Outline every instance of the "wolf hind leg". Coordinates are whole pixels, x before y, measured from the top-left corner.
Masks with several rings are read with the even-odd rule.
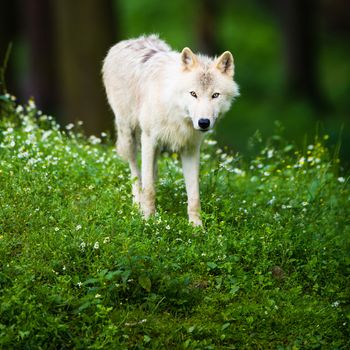
[[[148,135],[144,132],[142,132],[141,137],[141,156],[142,160],[141,164],[142,182],[141,209],[144,217],[147,219],[155,213],[155,181],[156,173],[155,169],[157,148],[156,143],[152,136]]]
[[[130,128],[118,128],[117,143],[117,152],[122,159],[128,161],[130,169],[130,174],[132,183],[132,187],[133,203],[140,206],[141,186],[141,175],[140,170],[137,163],[137,142],[135,132]]]

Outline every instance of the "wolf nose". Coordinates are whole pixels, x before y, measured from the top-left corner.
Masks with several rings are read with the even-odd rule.
[[[210,120],[205,118],[201,118],[200,120],[199,118],[198,124],[201,129],[207,129],[210,125]]]

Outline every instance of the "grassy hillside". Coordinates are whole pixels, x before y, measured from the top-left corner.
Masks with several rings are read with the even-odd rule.
[[[325,147],[327,136],[319,138],[299,152],[277,133],[263,145],[255,136],[255,146],[260,149],[256,158],[248,161],[218,149],[214,141],[206,141],[202,150],[201,186],[204,229],[189,227],[186,216],[186,197],[179,161],[176,155],[166,153],[160,162],[156,217],[145,223],[131,203],[127,166],[118,159],[110,142],[94,137],[87,139],[80,134],[77,126],[69,125],[62,130],[51,118],[37,111],[32,100],[25,106],[17,105],[9,95],[1,96],[0,146],[0,347],[6,349],[342,349],[350,348],[350,253],[350,191],[347,177],[339,172],[339,159]]]

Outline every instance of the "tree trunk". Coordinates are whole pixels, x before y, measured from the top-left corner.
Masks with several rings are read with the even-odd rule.
[[[24,85],[24,97],[27,99],[32,96],[35,98],[38,107],[49,113],[53,113],[57,106],[57,82],[55,72],[56,61],[54,62],[55,57],[53,39],[52,10],[52,2],[45,0],[22,0],[20,8],[21,12],[22,32],[25,42],[28,43],[28,75]]]
[[[17,38],[18,34],[18,21],[16,15],[17,7],[16,1],[5,1],[1,4],[0,19],[0,63],[1,69],[4,62],[5,56],[10,43],[14,43]],[[18,86],[16,86],[15,77],[14,65],[13,50],[13,44],[12,47],[11,54],[7,63],[7,68],[5,74],[5,81],[8,92],[13,93],[18,93]],[[0,85],[0,92],[4,91],[5,86]],[[1,85],[4,82],[0,82]]]
[[[109,0],[100,1],[96,0],[53,0],[54,4],[57,39],[57,69],[59,76],[59,84],[63,108],[62,113],[64,123],[80,120],[84,121],[84,129],[87,134],[98,134],[104,130],[112,128],[112,114],[108,109],[101,77],[102,61],[108,49],[114,42],[113,1]]]
[[[199,10],[197,28],[197,33],[199,45],[199,51],[208,55],[212,56],[219,55],[217,42],[215,34],[216,34],[216,27],[218,7],[220,0],[202,0],[198,2]]]
[[[317,7],[316,0],[310,0],[306,1],[302,0],[277,0],[277,4],[280,14],[281,26],[283,37],[286,77],[288,90],[294,95],[298,95],[306,98],[316,105],[318,105],[322,102],[317,79],[317,54],[316,21]]]

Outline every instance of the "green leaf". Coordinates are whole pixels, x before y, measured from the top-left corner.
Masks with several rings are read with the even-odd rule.
[[[293,151],[294,146],[292,144],[288,144],[288,145],[284,147],[283,151],[286,153],[291,151],[292,149]]]
[[[108,272],[105,276],[105,279],[110,280],[114,278],[114,276],[119,276],[124,272],[120,270],[115,270],[117,271],[112,271]]]
[[[151,339],[148,335],[144,335],[144,339],[143,337],[145,343],[149,343],[151,340]]]
[[[210,269],[215,269],[217,266],[217,264],[213,262],[208,262],[207,265]]]
[[[149,277],[145,275],[141,275],[140,277],[139,275],[138,281],[142,288],[143,288],[148,292],[150,292],[151,288],[151,281]]]
[[[252,316],[248,316],[246,319],[246,320],[248,324],[252,324],[254,322],[254,318]]]
[[[238,291],[240,288],[238,285],[233,285],[231,288],[229,293],[232,295],[235,295]]]
[[[82,284],[86,285],[95,284],[99,282],[99,280],[95,278],[91,278],[87,280]]]
[[[226,323],[222,325],[221,330],[225,330],[226,328],[230,326],[230,323]]]
[[[189,326],[188,331],[190,333],[192,333],[196,327],[195,325],[190,327]]]

